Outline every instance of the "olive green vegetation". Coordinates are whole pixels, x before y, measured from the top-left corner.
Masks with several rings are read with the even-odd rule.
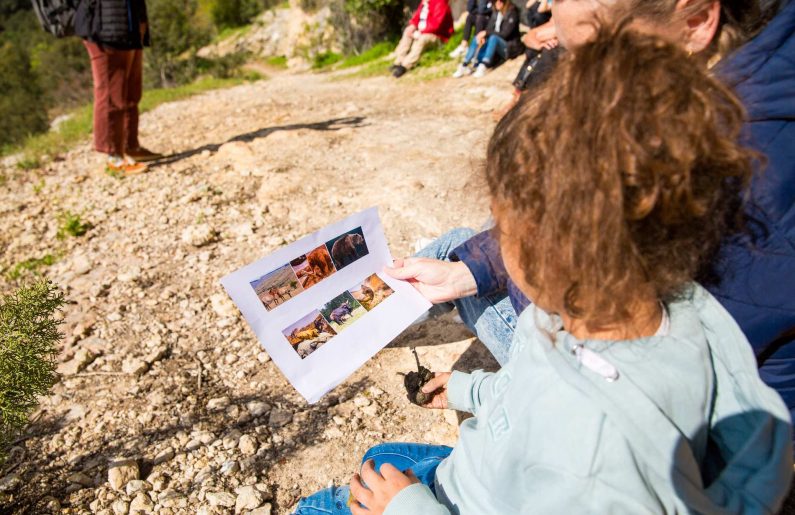
[[[265,63],[268,65],[276,68],[285,69],[287,68],[287,57],[282,55],[283,56],[272,56],[265,59]]]
[[[67,150],[90,135],[92,131],[93,121],[93,109],[92,104],[73,110],[70,117],[59,125],[58,129],[29,137],[19,146],[6,148],[4,154],[21,152],[23,157],[17,166],[22,169],[34,169],[40,167],[45,158],[51,158]],[[177,87],[145,90],[139,107],[142,113],[151,110],[161,104],[182,99],[211,90],[234,86],[252,80],[262,78],[255,72],[247,72],[244,76],[222,79],[210,77],[202,78],[192,83]]]
[[[56,236],[59,240],[63,240],[69,237],[80,237],[84,235],[93,227],[90,222],[86,222],[81,219],[81,215],[73,213],[70,211],[66,211],[59,214],[58,218],[59,228]]]
[[[65,303],[63,294],[49,281],[39,281],[29,286],[23,287],[11,294],[3,296],[0,300],[0,463],[5,457],[5,451],[28,422],[31,413],[37,405],[39,397],[47,394],[57,378],[56,370],[57,342],[61,339],[55,315]]]
[[[57,256],[51,254],[47,254],[39,258],[29,258],[10,267],[4,272],[5,278],[11,281],[15,281],[26,275],[37,276],[40,268],[53,265],[58,260]]]

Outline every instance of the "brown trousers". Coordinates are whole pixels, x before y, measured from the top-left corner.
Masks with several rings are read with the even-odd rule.
[[[116,155],[123,155],[127,149],[139,149],[138,134],[139,113],[138,104],[142,95],[143,64],[142,59],[142,50],[122,50],[100,45],[89,41],[84,41],[84,45],[88,51],[91,61],[94,90],[94,106],[93,117],[95,149],[100,152]]]

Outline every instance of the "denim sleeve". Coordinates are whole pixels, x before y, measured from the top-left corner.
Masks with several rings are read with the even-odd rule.
[[[454,249],[451,255],[451,260],[464,262],[474,276],[477,286],[477,297],[483,297],[507,290],[508,276],[502,259],[498,242],[491,235],[491,231],[487,230],[476,235]]]
[[[414,515],[418,514],[429,515],[450,515],[450,511],[444,505],[440,504],[428,486],[420,483],[415,483],[401,490],[388,504],[383,515]]]

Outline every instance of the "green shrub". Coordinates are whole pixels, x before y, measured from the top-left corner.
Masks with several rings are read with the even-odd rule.
[[[261,12],[269,5],[265,0],[217,0],[211,7],[211,15],[215,26],[219,29],[224,29],[244,26],[249,23]]]
[[[0,43],[0,97],[0,146],[7,146],[21,141],[31,134],[46,130],[48,126],[47,106],[42,101],[43,93],[38,82],[38,78],[31,68],[29,54],[21,47],[11,42]]]
[[[329,51],[318,53],[313,59],[312,68],[315,69],[321,69],[332,65],[342,60],[343,56],[337,53]]]
[[[65,239],[69,236],[78,237],[85,235],[92,226],[90,222],[84,222],[79,214],[75,214],[69,211],[66,211],[59,214],[58,218],[59,224],[59,228],[57,234],[57,238],[61,240]]]
[[[3,296],[0,300],[0,461],[4,456],[4,452],[22,428],[27,424],[29,415],[37,405],[38,397],[47,394],[56,380],[55,374],[57,349],[56,345],[61,337],[55,315],[64,303],[63,294],[49,281],[40,281],[28,287],[23,287],[12,294]]]

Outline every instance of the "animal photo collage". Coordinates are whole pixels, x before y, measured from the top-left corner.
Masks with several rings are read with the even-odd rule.
[[[369,253],[362,229],[358,227],[334,238],[305,254],[298,257],[249,283],[266,310],[272,311],[292,298]],[[362,281],[290,325],[281,332],[301,358],[305,358],[341,331],[345,329],[391,294],[393,290],[376,275],[373,274]]]

